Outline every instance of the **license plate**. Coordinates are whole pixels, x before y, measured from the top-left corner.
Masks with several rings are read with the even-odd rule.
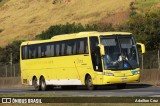
[[[128,80],[127,78],[123,78],[121,79],[123,83],[124,82]]]

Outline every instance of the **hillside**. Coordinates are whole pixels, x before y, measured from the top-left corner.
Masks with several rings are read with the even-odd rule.
[[[7,1],[2,7],[0,4],[0,38],[1,46],[4,46],[14,40],[21,39],[28,39],[26,40],[34,39],[34,36],[41,33],[42,31],[46,30],[49,26],[57,24],[63,24],[67,22],[71,22],[69,23],[75,22],[84,24],[91,23],[97,23],[95,22],[104,23],[111,23],[114,25],[118,25],[122,23],[128,19],[130,10],[129,6],[131,2],[136,0],[5,0],[3,1]],[[154,4],[158,7],[160,5]],[[154,3],[158,1],[156,0],[152,0],[155,1]],[[136,6],[140,6],[142,5],[138,5]]]

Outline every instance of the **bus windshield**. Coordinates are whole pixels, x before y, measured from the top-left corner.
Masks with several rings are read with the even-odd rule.
[[[131,36],[124,36],[122,35],[118,36],[119,35],[115,36],[101,37],[100,40],[101,44],[104,45],[105,51],[105,55],[103,59],[104,63],[104,69],[117,70],[134,69],[139,67],[139,63],[137,50],[135,42],[133,37]]]

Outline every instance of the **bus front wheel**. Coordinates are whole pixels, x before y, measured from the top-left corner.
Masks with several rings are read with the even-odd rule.
[[[48,90],[47,89],[46,83],[44,78],[42,77],[40,80],[40,87],[42,91]]]
[[[88,90],[94,90],[94,86],[92,80],[93,79],[89,76],[88,75],[85,81],[85,84]]]

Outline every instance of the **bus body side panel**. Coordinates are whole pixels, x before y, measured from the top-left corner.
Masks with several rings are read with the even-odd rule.
[[[23,60],[21,64],[23,68],[22,71],[22,78],[23,80],[27,80],[26,84],[31,85],[33,76],[36,76],[38,80],[39,80],[42,75],[45,78],[47,86],[48,85],[83,85],[85,84],[84,79],[85,81],[85,76],[87,73],[93,77],[94,73],[92,70],[92,68],[89,55],[85,55],[81,54],[83,55],[66,56],[60,57],[53,57],[40,59],[24,60]]]

